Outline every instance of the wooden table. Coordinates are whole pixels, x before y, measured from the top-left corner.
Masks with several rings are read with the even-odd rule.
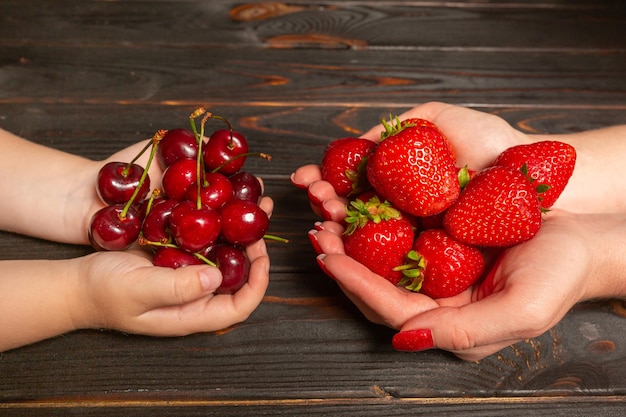
[[[465,363],[444,352],[397,353],[390,346],[392,331],[369,323],[318,268],[306,235],[316,218],[309,209],[306,194],[292,187],[288,176],[301,164],[317,162],[329,139],[361,133],[382,117],[430,100],[440,100],[498,114],[522,131],[556,133],[580,131],[626,122],[626,10],[622,2],[588,0],[415,2],[411,1],[293,1],[286,3],[223,1],[40,1],[4,0],[0,2],[0,126],[29,139],[98,160],[161,129],[181,125],[191,110],[200,105],[227,117],[250,138],[251,148],[272,153],[272,163],[250,161],[247,169],[263,177],[276,204],[271,230],[292,240],[288,245],[270,244],[272,282],[263,303],[248,321],[221,332],[178,338],[151,338],[104,331],[80,331],[0,354],[0,415],[248,415],[401,416],[412,415],[517,416],[540,415],[593,416],[626,414],[626,323],[623,303],[607,301],[576,306],[557,327],[539,337],[519,343],[477,363]],[[61,258],[85,255],[91,248],[64,245],[1,232],[1,259]]]

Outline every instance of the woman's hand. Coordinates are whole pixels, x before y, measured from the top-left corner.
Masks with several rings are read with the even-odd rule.
[[[417,351],[435,348],[447,350],[466,360],[478,360],[518,341],[537,336],[554,326],[577,302],[600,297],[622,297],[626,295],[626,283],[620,271],[626,263],[619,254],[626,245],[623,241],[626,223],[620,215],[583,215],[555,210],[549,214],[538,234],[532,240],[503,251],[485,279],[461,294],[449,298],[435,299],[395,286],[344,254],[341,238],[342,228],[335,222],[323,222],[310,234],[313,245],[320,254],[318,261],[327,274],[336,280],[344,292],[370,321],[401,330],[394,338],[393,343],[397,350]]]

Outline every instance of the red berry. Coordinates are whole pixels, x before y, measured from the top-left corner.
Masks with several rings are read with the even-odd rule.
[[[169,226],[171,214],[173,209],[178,203],[177,201],[169,199],[160,199],[155,201],[143,221],[142,230],[143,237],[149,241],[164,243],[171,242]]]
[[[409,119],[393,125],[386,124],[388,134],[378,145],[367,160],[367,179],[380,196],[388,200],[397,208],[413,215],[421,217],[428,216],[442,212],[452,204],[460,194],[460,188],[454,154],[447,140],[434,124],[422,119]]]
[[[206,256],[209,260],[216,264],[222,275],[222,282],[216,291],[217,294],[233,294],[243,286],[248,280],[250,266],[250,262],[244,250],[238,247],[232,245],[220,244],[212,248]]]
[[[521,169],[525,164],[528,176],[533,180],[533,185],[539,188],[543,185],[546,189],[540,191],[541,206],[545,209],[550,208],[556,201],[564,189],[573,173],[576,160],[576,153],[575,148],[568,144],[557,141],[543,141],[530,144],[514,146],[503,151],[492,164],[506,166],[516,169]]]
[[[159,247],[154,254],[152,261],[155,266],[167,267],[175,269],[191,265],[200,265],[205,263],[191,253],[178,248],[168,247]]]
[[[97,192],[102,201],[107,204],[123,204],[129,201],[139,184],[144,171],[143,167],[137,164],[129,164],[121,162],[109,162],[99,170],[97,178]],[[150,190],[150,181],[147,175],[134,201],[140,202],[146,197]]]
[[[231,244],[245,246],[255,242],[262,238],[266,233],[269,226],[269,219],[266,213],[256,204],[245,200],[233,199],[227,203],[221,208],[222,222],[222,235],[225,240]]]
[[[183,201],[173,208],[170,219],[170,229],[172,237],[178,246],[191,252],[199,252],[214,244],[220,235],[221,227],[221,218],[217,211],[211,209],[205,206],[198,208],[196,203],[189,201]]]
[[[230,175],[240,170],[244,165],[246,158],[245,156],[240,156],[248,153],[248,144],[246,139],[241,133],[227,129],[221,129],[214,132],[209,138],[203,149],[203,158],[206,171],[212,171],[217,169],[225,175]]]
[[[376,146],[376,142],[362,138],[354,138],[348,137],[334,140],[329,143],[324,152],[320,166],[322,179],[330,183],[333,187],[337,195],[344,197],[362,192],[370,187],[367,181],[365,170],[365,162],[367,157]]]
[[[231,183],[227,177],[218,172],[209,172],[205,174],[205,178],[199,190],[197,186],[191,186],[187,191],[186,196],[187,200],[195,202],[200,198],[201,203],[213,209],[217,209],[228,201],[233,198],[233,188]]]
[[[162,187],[163,191],[168,198],[178,201],[182,201],[186,198],[186,194],[189,188],[196,185],[197,173],[197,161],[192,159],[186,159],[175,162],[171,165],[163,172],[162,181]]]
[[[397,285],[402,279],[403,275],[401,271],[394,270],[394,268],[404,263],[406,254],[411,250],[414,238],[414,231],[410,222],[402,216],[400,212],[386,202],[381,203],[377,197],[373,197],[366,203],[360,200],[353,201],[347,211],[346,221],[348,226],[343,236],[344,249],[346,254],[392,283]]]
[[[141,222],[140,217],[136,210],[132,207],[128,209],[125,215],[122,215],[124,211],[125,205],[119,204],[104,207],[95,213],[91,219],[89,229],[89,237],[92,244],[97,250],[122,250],[126,249],[137,240],[141,227]]]
[[[177,128],[168,131],[158,144],[156,156],[159,166],[164,170],[169,166],[178,161],[184,159],[196,159],[198,151],[198,142],[193,132],[187,129]]]
[[[445,230],[457,240],[469,245],[493,247],[505,247],[514,245],[530,239],[535,235],[541,226],[542,216],[538,194],[530,180],[521,171],[502,166],[495,166],[484,169],[471,179],[457,200],[445,213],[443,223]]]
[[[228,177],[233,187],[233,194],[234,198],[249,201],[257,204],[263,193],[262,187],[257,177],[249,172],[240,171]]]
[[[476,282],[484,271],[485,261],[483,255],[477,248],[463,244],[457,241],[442,229],[428,229],[419,234],[414,243],[413,249],[407,257],[410,261],[402,268],[405,278],[401,283],[408,289],[415,291],[419,291],[432,298],[441,298],[454,296],[464,291]]]

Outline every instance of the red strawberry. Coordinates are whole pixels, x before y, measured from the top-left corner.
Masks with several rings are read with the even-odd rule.
[[[409,262],[395,270],[402,270],[405,276],[400,284],[413,291],[419,291],[432,298],[441,298],[454,296],[464,291],[476,282],[484,272],[485,262],[483,255],[477,248],[458,242],[442,229],[430,229],[420,233],[407,257]]]
[[[420,119],[408,119],[401,123],[399,121],[388,123],[383,120],[386,130],[381,141],[368,159],[367,166],[367,177],[370,183],[382,197],[390,201],[396,208],[420,217],[428,216],[442,212],[454,202],[460,193],[460,189],[454,155],[447,140],[433,123]]]
[[[539,196],[530,179],[519,170],[501,166],[494,166],[481,171],[468,183],[456,202],[445,213],[443,223],[446,230],[451,236],[463,243],[476,246],[505,247],[514,245],[532,238],[540,228],[542,212],[539,203]]]
[[[395,267],[403,264],[407,254],[411,249],[414,239],[414,231],[409,221],[387,202],[380,202],[378,198],[374,197],[366,203],[360,200],[353,201],[347,209],[346,221],[348,226],[343,236],[344,249],[346,254],[394,284],[399,283],[403,276],[402,271],[394,271]]]
[[[519,169],[526,163],[529,177],[534,180],[535,185],[545,184],[550,187],[540,194],[542,208],[547,209],[554,204],[564,189],[573,173],[576,160],[576,151],[571,145],[557,141],[543,141],[535,143],[511,147],[500,154],[492,165],[508,166],[515,169]]]
[[[321,171],[322,179],[331,183],[337,195],[345,197],[366,190],[369,186],[366,180],[364,159],[376,145],[376,143],[366,139],[360,138],[342,138],[330,142],[324,152],[321,163]]]

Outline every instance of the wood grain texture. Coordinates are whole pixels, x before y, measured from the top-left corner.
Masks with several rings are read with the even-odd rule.
[[[226,117],[249,138],[251,149],[271,153],[273,161],[249,160],[248,169],[264,178],[267,192],[275,201],[271,232],[291,239],[288,245],[270,243],[271,283],[263,303],[246,322],[220,332],[168,339],[144,337],[97,330],[83,330],[0,354],[0,415],[190,415],[404,416],[409,415],[526,416],[530,415],[621,416],[626,406],[626,320],[622,301],[580,303],[551,331],[505,349],[481,361],[469,364],[441,351],[410,354],[395,352],[389,344],[393,331],[369,323],[316,264],[306,233],[317,219],[309,209],[306,192],[291,186],[288,176],[301,164],[318,162],[326,143],[335,138],[360,134],[384,117],[429,100],[447,101],[498,115],[527,133],[567,133],[626,123],[626,10],[619,1],[497,1],[424,2],[402,1],[323,1],[260,2],[170,0],[26,2],[9,0],[0,2],[0,126],[39,143],[98,160],[161,129],[184,126],[188,114],[200,104]],[[84,255],[92,249],[0,232],[0,259],[66,258]]]

